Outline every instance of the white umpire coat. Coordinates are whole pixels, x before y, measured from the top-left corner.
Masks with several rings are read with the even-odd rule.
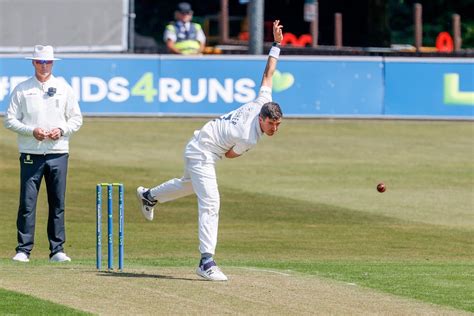
[[[34,76],[17,85],[11,94],[10,101],[4,120],[4,126],[18,134],[18,147],[20,153],[39,154],[56,154],[69,152],[69,137],[75,132],[79,130],[82,125],[82,116],[78,102],[70,85],[66,82],[51,75],[51,77],[46,82],[42,83]],[[38,141],[33,135],[33,130],[38,127],[46,131],[56,128],[61,128],[65,134],[57,140],[46,139],[42,141]],[[51,96],[47,93],[49,88],[55,88],[56,92]]]

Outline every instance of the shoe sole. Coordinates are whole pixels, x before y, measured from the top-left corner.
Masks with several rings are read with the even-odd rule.
[[[213,281],[217,282],[228,281],[228,279],[213,279],[211,278],[206,274],[198,267],[195,272],[196,272],[197,275],[209,281]]]
[[[140,189],[144,189],[144,187],[138,187],[136,191],[136,196],[139,204],[139,208],[141,212],[143,217],[148,221],[152,221],[153,220],[153,216],[150,218],[147,217],[143,210],[143,205],[142,198],[140,193]]]

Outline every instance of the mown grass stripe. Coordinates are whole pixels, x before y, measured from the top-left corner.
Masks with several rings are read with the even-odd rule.
[[[28,295],[0,288],[0,314],[5,315],[23,315],[27,316],[32,315],[92,315],[92,314],[81,311],[48,301],[44,300]]]

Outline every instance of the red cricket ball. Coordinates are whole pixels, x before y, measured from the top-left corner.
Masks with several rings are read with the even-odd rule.
[[[377,191],[381,193],[385,192],[386,191],[386,187],[384,183],[382,182],[383,183],[379,183],[377,186]]]

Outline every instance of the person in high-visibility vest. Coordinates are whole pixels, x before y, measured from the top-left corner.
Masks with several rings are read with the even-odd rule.
[[[180,2],[175,13],[175,21],[174,21],[167,25],[164,34],[164,41],[166,44],[169,52],[176,54],[185,54],[183,55],[201,54],[205,47],[206,38],[201,26],[199,24],[191,22],[193,16],[193,12],[189,3],[185,2]]]

